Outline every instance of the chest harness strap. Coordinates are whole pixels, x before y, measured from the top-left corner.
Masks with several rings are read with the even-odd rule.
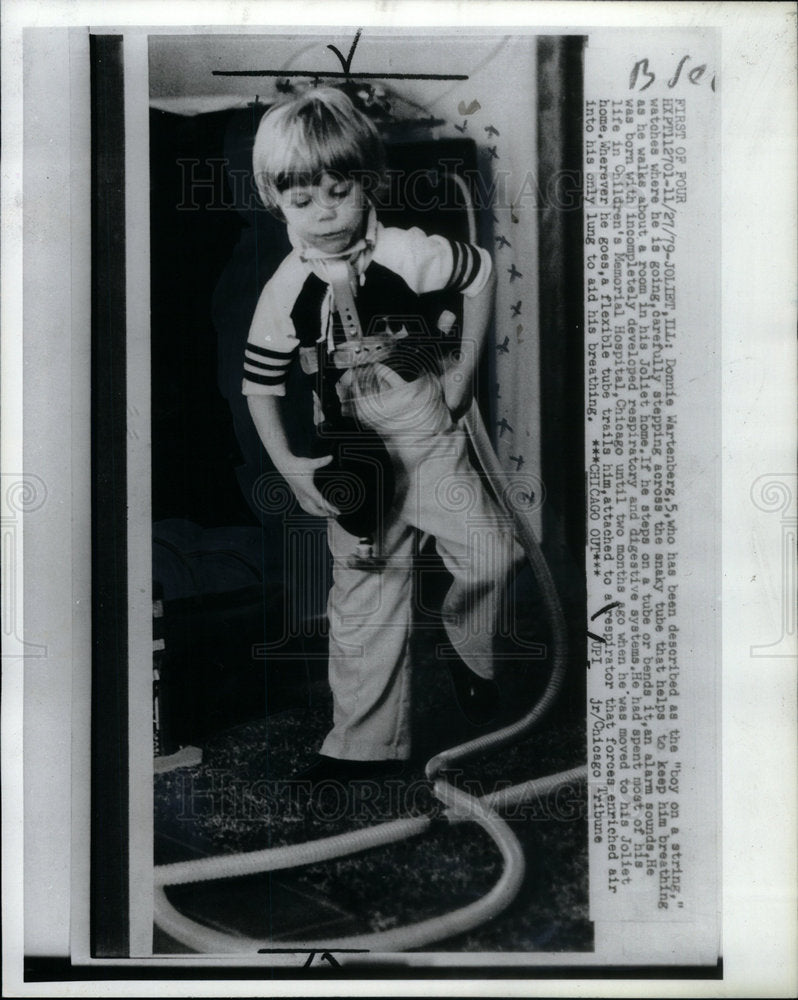
[[[333,311],[337,312],[343,329],[344,339],[340,344],[333,341],[331,353],[327,335],[318,343],[317,367],[325,371],[329,359],[338,370],[376,361],[386,356],[388,345],[382,343],[388,339],[384,337],[364,337],[355,299],[357,273],[354,261],[361,257],[366,243],[362,241],[354,248],[350,248],[345,254],[328,256],[312,251],[305,251],[302,258],[320,278],[329,285],[332,301],[328,303],[328,329],[331,322]],[[375,541],[373,533],[359,536],[356,550],[346,562],[350,567],[373,572],[382,570],[386,561],[375,552]],[[323,410],[326,403],[322,400]]]

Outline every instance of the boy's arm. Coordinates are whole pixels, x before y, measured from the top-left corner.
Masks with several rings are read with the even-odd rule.
[[[482,290],[476,295],[472,297],[465,296],[463,307],[463,325],[459,358],[448,367],[443,377],[444,396],[447,405],[455,420],[459,419],[468,410],[473,394],[476,369],[484,344],[493,313],[493,303],[496,284],[495,268],[491,268],[490,276]]]
[[[249,395],[247,399],[250,413],[261,440],[277,470],[286,480],[302,509],[309,514],[320,516],[336,516],[341,512],[325,499],[314,484],[314,475],[317,469],[326,465],[333,459],[331,455],[315,459],[303,458],[294,455],[289,447],[282,416],[280,397],[273,395]]]

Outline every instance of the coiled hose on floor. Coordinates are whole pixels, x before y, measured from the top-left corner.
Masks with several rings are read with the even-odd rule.
[[[564,681],[568,659],[566,624],[556,587],[527,515],[510,504],[509,481],[496,456],[475,403],[463,420],[478,460],[514,521],[516,532],[540,588],[552,631],[552,669],[542,696],[522,718],[501,729],[439,753],[428,762],[425,770],[438,799],[447,807],[444,815],[451,822],[474,821],[490,835],[502,855],[503,869],[500,877],[488,894],[463,908],[403,927],[381,932],[316,941],[280,942],[281,950],[362,950],[387,953],[422,947],[470,930],[495,917],[511,903],[521,887],[525,872],[524,855],[517,838],[498,811],[546,794],[562,786],[587,779],[586,766],[525,782],[478,798],[449,784],[445,773],[458,764],[516,742],[530,734],[556,700]],[[155,867],[154,921],[168,935],[194,950],[206,954],[257,953],[268,948],[268,942],[214,930],[183,915],[168,900],[164,887],[297,867],[350,855],[416,836],[430,829],[432,817],[424,816],[401,819],[307,843],[165,865]],[[469,191],[460,177],[450,175],[465,197],[469,213],[469,239],[474,243],[476,226]]]
[[[506,823],[489,807],[484,806],[479,800],[442,781],[435,784],[435,793],[455,815],[465,815],[480,825],[492,838],[502,854],[505,870],[490,892],[480,899],[457,910],[403,927],[386,931],[315,942],[279,942],[282,950],[326,949],[333,950],[366,950],[372,952],[396,952],[424,946],[466,931],[485,922],[503,909],[518,894],[524,875],[524,859],[520,844]],[[158,925],[176,939],[202,952],[237,953],[255,953],[266,946],[263,941],[246,937],[238,937],[205,927],[177,912],[167,899],[163,887],[158,885],[155,894],[155,914]],[[426,828],[430,821],[422,816],[423,822],[416,822],[417,829],[408,834],[407,820],[401,820],[368,830],[344,835],[350,842],[343,853],[351,853],[379,843],[391,843]],[[227,858],[218,858],[219,868],[224,869]],[[233,873],[223,870],[226,877]],[[298,845],[301,850],[309,845]]]
[[[502,855],[503,873],[487,895],[465,907],[402,928],[335,939],[280,943],[282,950],[328,949],[333,950],[362,949],[374,952],[394,952],[425,946],[472,929],[495,917],[513,901],[523,881],[526,866],[518,839],[497,812],[587,778],[585,766],[526,782],[478,798],[453,787],[446,779],[446,772],[455,765],[510,744],[528,735],[551,707],[561,689],[567,665],[567,635],[563,613],[551,574],[525,514],[511,509],[517,533],[541,589],[552,630],[552,671],[541,698],[520,720],[497,731],[439,753],[427,763],[426,772],[440,801],[447,807],[445,815],[451,822],[470,820],[479,824],[491,837]],[[255,953],[267,947],[267,942],[214,930],[179,913],[166,897],[165,886],[247,875],[307,865],[349,855],[416,836],[430,829],[432,817],[424,816],[401,819],[307,843],[159,866],[155,867],[155,923],[177,941],[205,954]],[[478,459],[502,498],[506,499],[508,482],[498,463],[477,410],[473,405],[466,422]]]

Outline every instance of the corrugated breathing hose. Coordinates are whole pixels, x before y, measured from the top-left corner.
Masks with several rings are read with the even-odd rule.
[[[478,798],[449,784],[445,773],[455,765],[513,743],[528,735],[551,707],[563,685],[567,664],[567,628],[555,584],[526,513],[510,503],[510,483],[494,452],[475,402],[464,420],[479,462],[515,523],[516,532],[542,592],[552,631],[552,673],[541,697],[525,716],[508,726],[437,754],[426,764],[426,772],[450,822],[474,821],[490,835],[503,857],[502,876],[484,897],[457,910],[403,927],[379,932],[318,941],[280,942],[281,951],[364,949],[373,952],[393,952],[422,947],[467,931],[493,918],[511,903],[521,887],[525,872],[523,851],[514,833],[497,811],[546,794],[562,786],[586,780],[588,768],[580,766],[561,773],[535,779]],[[424,816],[399,819],[372,827],[301,844],[165,865],[155,866],[154,922],[176,940],[204,954],[256,953],[268,949],[269,942],[214,930],[179,913],[166,897],[165,886],[240,876],[301,866],[342,857],[416,836],[430,829],[432,817]],[[475,222],[468,189],[460,177],[450,175],[466,197],[471,242],[475,241]]]
[[[548,683],[541,697],[529,712],[518,721],[502,729],[442,752],[431,759],[426,766],[427,777],[432,781],[440,772],[474,757],[521,739],[531,731],[556,700],[565,678],[568,656],[568,641],[565,620],[556,587],[549,568],[526,513],[511,503],[511,484],[493,448],[476,404],[474,401],[463,421],[468,432],[478,461],[487,475],[502,503],[513,518],[515,529],[542,593],[552,632],[552,648],[553,664]],[[469,242],[476,243],[476,221],[469,189],[464,180],[456,174],[449,174],[463,195],[468,215]]]
[[[446,782],[437,782],[434,791],[455,816],[463,816],[479,824],[492,838],[501,852],[504,864],[502,875],[492,889],[484,897],[457,910],[406,926],[386,931],[315,942],[280,942],[280,948],[286,950],[344,950],[361,949],[379,953],[397,952],[420,947],[468,931],[490,919],[507,906],[517,893],[522,883],[525,869],[522,849],[516,837],[504,820],[474,797],[454,788]],[[244,936],[239,937],[205,927],[179,913],[168,900],[161,884],[155,888],[155,922],[176,940],[205,953],[256,953],[267,946],[265,942]],[[371,834],[370,830],[344,835],[360,848],[361,839],[366,841],[366,846],[374,846],[375,838],[361,836]],[[390,830],[386,842],[403,839]],[[383,824],[383,828],[394,828],[405,821]],[[217,877],[226,877],[238,873],[225,870]],[[221,870],[229,858],[217,858]]]
[[[513,517],[517,534],[541,590],[552,632],[552,670],[547,684],[539,700],[525,716],[505,728],[484,735],[434,756],[426,765],[426,776],[432,781],[440,773],[458,764],[521,739],[530,733],[556,700],[564,682],[568,659],[568,640],[565,620],[557,591],[547,563],[526,515],[509,504],[509,481],[494,452],[476,406],[472,406],[464,421],[480,464],[494,485],[500,487],[497,491]]]
[[[522,514],[513,510],[518,535],[539,582],[552,623],[553,669],[542,697],[522,719],[502,729],[440,753],[430,760],[425,768],[436,795],[447,808],[445,815],[451,822],[473,820],[488,832],[501,852],[504,864],[503,874],[487,895],[468,906],[409,926],[376,933],[329,940],[279,943],[284,950],[331,949],[366,949],[372,952],[395,952],[424,946],[463,933],[493,918],[511,903],[522,885],[525,869],[523,853],[514,833],[496,811],[544,795],[562,786],[585,780],[587,771],[585,766],[530,781],[477,798],[455,788],[445,780],[445,771],[461,762],[516,741],[529,734],[554,701],[562,685],[567,662],[565,623],[553,580],[532,531]],[[349,855],[419,835],[431,827],[431,816],[404,818],[369,828],[301,844],[159,866],[155,867],[155,923],[176,940],[202,953],[257,953],[267,942],[213,930],[179,913],[166,897],[165,886],[252,874],[306,865]],[[467,421],[477,454],[484,470],[502,485],[502,495],[506,496],[506,480],[503,473],[497,474],[495,457],[490,461],[491,447],[479,418]]]

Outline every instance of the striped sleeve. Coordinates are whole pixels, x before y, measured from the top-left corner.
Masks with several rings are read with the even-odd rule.
[[[295,300],[297,279],[290,262],[287,266],[281,267],[266,285],[261,293],[250,328],[244,353],[242,391],[244,395],[271,395],[284,396],[286,392],[286,382],[291,364],[298,354],[299,343],[289,314]]]
[[[453,241],[448,241],[451,246],[453,261],[451,276],[447,287],[461,292],[468,297],[472,297],[478,294],[484,287],[491,273],[492,261],[489,254],[484,249],[472,244]]]
[[[381,228],[374,259],[400,274],[412,289],[418,294],[449,289],[458,291],[469,297],[478,295],[489,281],[493,262],[487,251],[473,244],[449,239],[439,235],[428,236],[420,229],[415,227],[408,230],[393,228]]]
[[[273,394],[284,395],[287,376],[290,363],[298,353],[298,346],[287,353],[268,348],[261,347],[249,341],[245,349],[243,394]]]

